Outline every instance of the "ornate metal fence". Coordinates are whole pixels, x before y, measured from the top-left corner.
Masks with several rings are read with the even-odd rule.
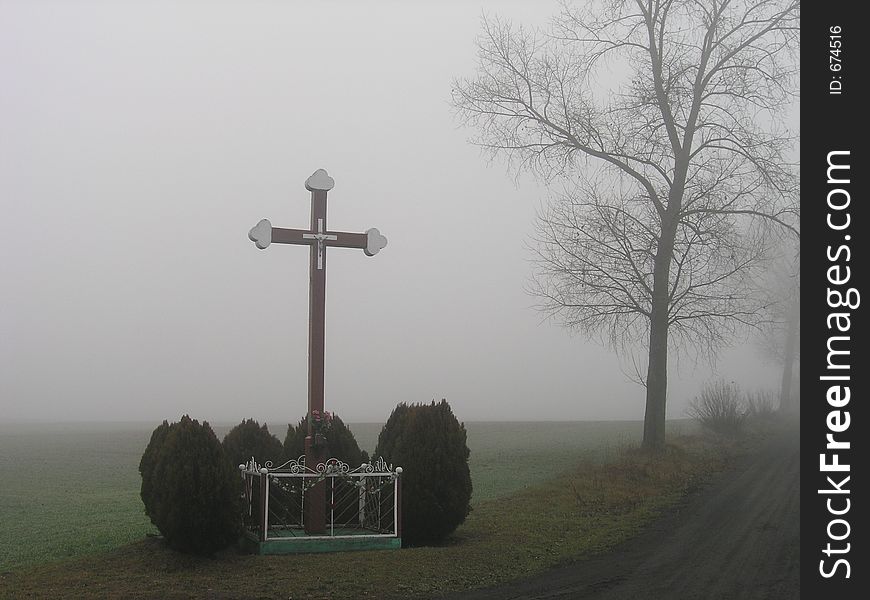
[[[307,466],[303,456],[273,468],[270,461],[261,466],[254,458],[240,468],[244,483],[245,509],[245,525],[249,536],[260,542],[271,540],[357,538],[362,537],[401,538],[400,467],[394,469],[382,459],[352,469],[349,465],[333,458],[312,468]],[[325,504],[323,512],[306,510],[307,491],[316,485],[325,485]],[[310,514],[324,515],[324,523],[305,523]]]

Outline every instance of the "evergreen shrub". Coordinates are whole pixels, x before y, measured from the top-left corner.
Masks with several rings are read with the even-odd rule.
[[[269,460],[276,467],[285,461],[283,444],[277,437],[269,432],[268,427],[265,423],[261,426],[254,419],[248,419],[243,421],[228,432],[223,441],[223,448],[232,465],[246,464],[252,457],[262,466]]]
[[[143,480],[142,496],[148,516],[161,533],[169,546],[182,552],[209,556],[233,542],[239,533],[239,500],[237,492],[238,469],[228,460],[222,446],[207,422],[200,423],[186,415],[178,422],[169,425],[165,422],[156,429],[140,463]]]
[[[149,443],[140,460],[139,469],[142,481],[140,493],[145,509],[146,514],[150,516],[155,504],[154,467],[156,463],[158,452],[163,444],[170,427],[168,422],[165,419],[152,433]]]
[[[328,448],[327,458],[335,458],[346,463],[353,469],[370,460],[367,452],[361,450],[352,432],[338,416],[333,414],[328,428],[324,433]],[[296,459],[304,454],[304,443],[308,431],[307,418],[303,417],[296,426],[289,425],[284,443],[284,451],[286,459]]]
[[[440,543],[461,524],[469,513],[472,488],[468,459],[470,454],[464,425],[457,420],[446,400],[437,403],[409,405],[405,403],[399,404],[389,417],[379,436],[374,456],[383,456],[389,464],[402,467],[402,544],[411,545]]]

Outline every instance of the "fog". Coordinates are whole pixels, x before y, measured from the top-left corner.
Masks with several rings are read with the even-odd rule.
[[[449,104],[452,77],[472,74],[476,63],[475,40],[484,11],[527,24],[542,24],[555,10],[555,2],[52,2],[1,0],[0,10],[0,420],[176,420],[181,415],[229,423],[247,417],[278,422],[296,421],[306,412],[308,309],[308,249],[275,244],[260,252],[247,238],[248,229],[265,217],[276,227],[308,228],[310,198],[303,181],[321,167],[336,180],[328,200],[330,229],[359,232],[376,226],[390,242],[375,258],[350,249],[330,248],[327,284],[326,407],[352,422],[382,422],[397,403],[447,398],[462,421],[643,419],[644,390],[624,376],[613,352],[542,318],[524,289],[532,272],[528,247],[537,207],[548,197],[543,184],[481,154],[455,119]],[[775,387],[779,372],[743,342],[723,351],[715,375],[752,387]],[[712,375],[710,365],[683,358],[670,367],[669,418],[682,417],[687,402]]]

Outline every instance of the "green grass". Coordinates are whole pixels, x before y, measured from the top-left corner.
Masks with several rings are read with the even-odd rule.
[[[389,551],[349,553],[340,555],[250,556],[228,551],[213,559],[185,556],[169,550],[157,539],[141,540],[104,553],[39,565],[0,575],[0,597],[129,598],[179,598],[202,597],[239,598],[415,598],[503,582],[608,549],[634,534],[724,462],[722,448],[683,437],[661,454],[651,456],[636,450],[612,451],[606,460],[580,458],[570,471],[501,497],[480,501],[469,517],[445,545]]]
[[[467,442],[471,452],[469,462],[474,490],[472,501],[475,505],[483,501],[502,496],[539,483],[576,466],[581,459],[599,462],[613,457],[619,449],[640,443],[642,436],[642,421],[569,421],[565,422],[473,422],[465,424],[468,434]],[[382,424],[352,424],[351,428],[361,447],[371,452],[375,446]],[[668,434],[692,433],[698,430],[694,423],[683,420],[668,422]]]
[[[114,549],[156,532],[143,512],[139,492],[138,462],[156,424],[115,423],[111,424],[0,424],[0,571]],[[475,508],[481,510],[485,502],[536,485],[575,467],[582,460],[596,463],[615,456],[618,447],[638,442],[641,434],[640,422],[560,422],[516,423],[467,423]],[[371,451],[375,445],[381,424],[350,425],[361,446]],[[271,429],[283,439],[287,425],[277,425]],[[214,426],[221,439],[231,425]]]
[[[139,492],[138,461],[150,435],[142,425],[78,425],[0,425],[0,570],[110,549],[143,537],[153,529],[142,508]]]

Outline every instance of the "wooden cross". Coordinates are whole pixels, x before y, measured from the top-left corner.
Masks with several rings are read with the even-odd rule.
[[[373,256],[387,245],[387,239],[375,228],[368,229],[365,233],[353,233],[329,231],[327,227],[326,203],[328,191],[334,187],[334,181],[324,169],[318,169],[305,181],[305,186],[311,193],[311,227],[307,230],[272,227],[270,220],[264,219],[249,231],[249,237],[259,249],[265,249],[272,243],[306,245],[310,247],[309,328],[309,361],[308,416],[317,411],[322,415],[324,410],[325,295],[326,289],[326,247],[361,248],[367,256]],[[313,468],[325,459],[322,445],[313,438],[312,419],[308,418],[308,436],[305,441],[306,465]],[[320,519],[317,514],[308,514],[306,526],[313,533],[320,529],[316,524]],[[313,509],[318,505],[323,506],[323,500],[313,499],[306,504]]]

